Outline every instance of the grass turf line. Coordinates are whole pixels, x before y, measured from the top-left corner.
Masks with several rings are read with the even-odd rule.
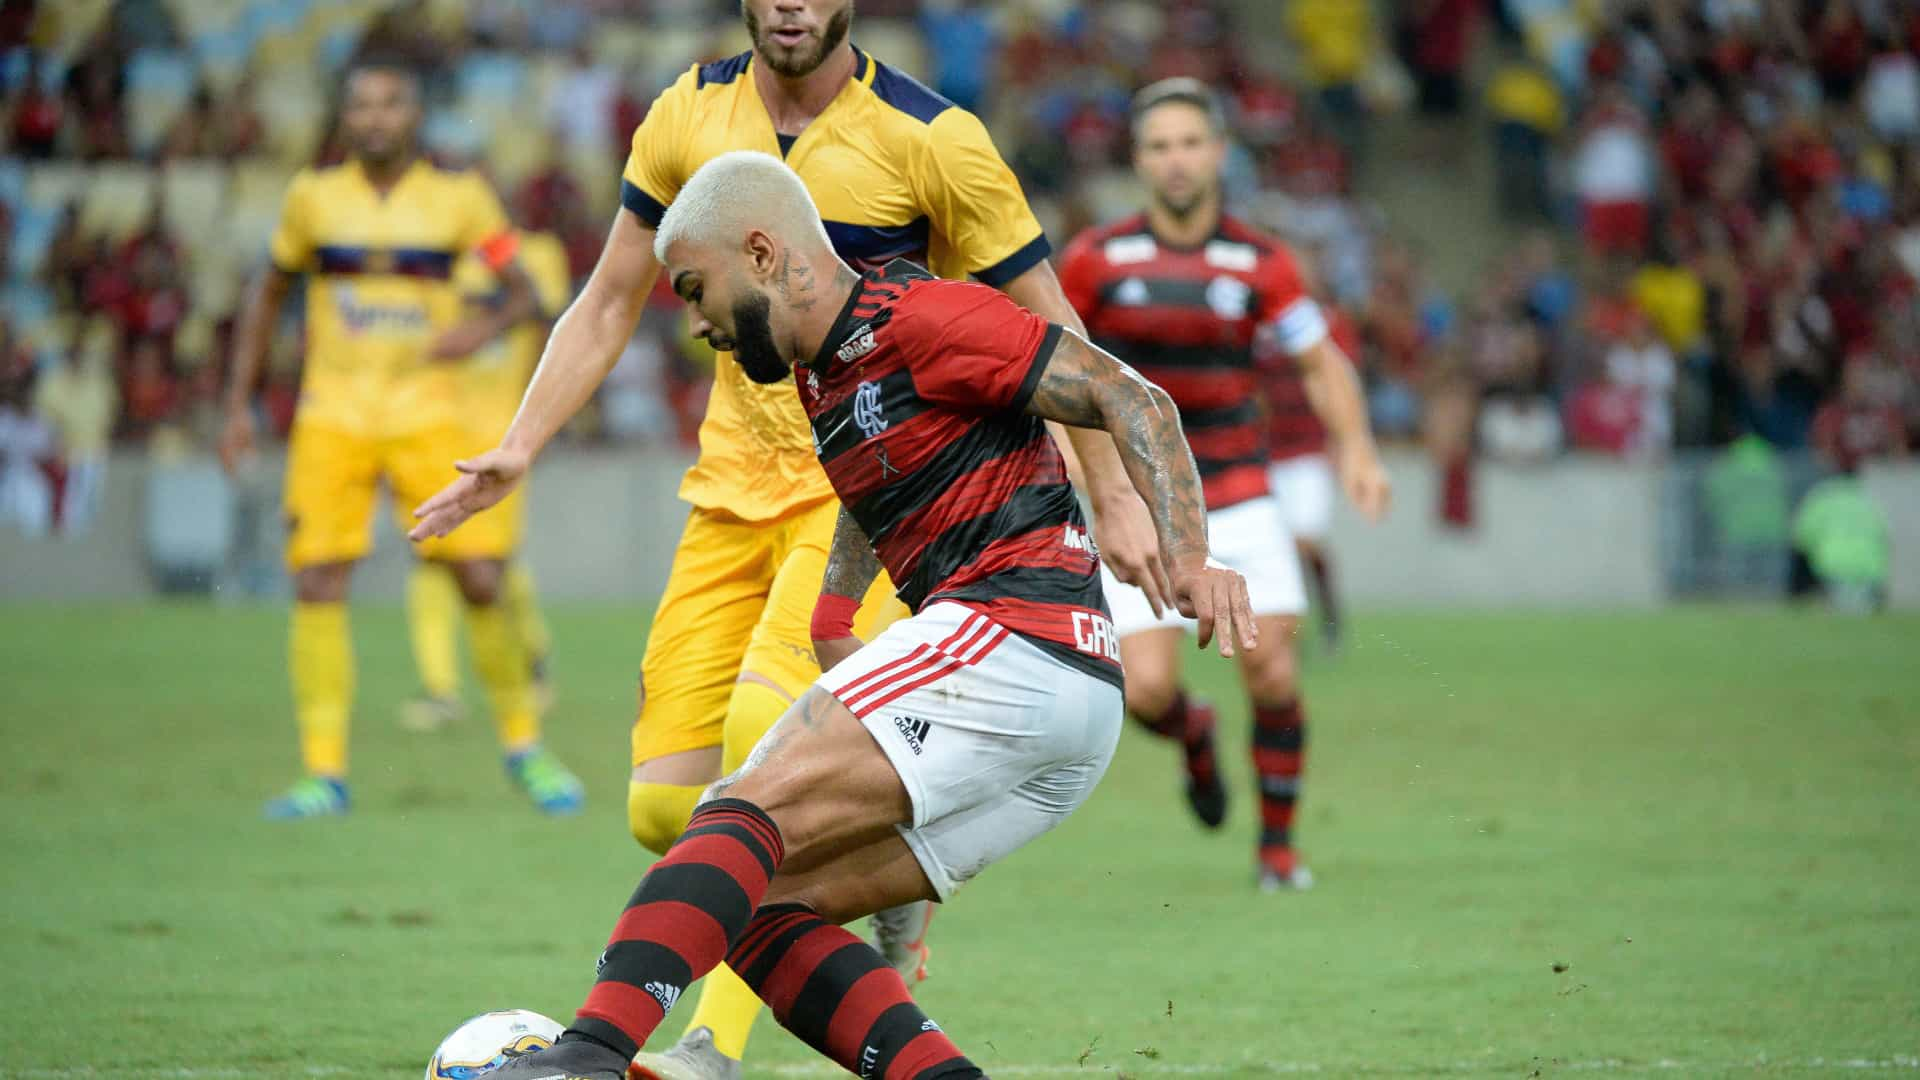
[[[1600,1071],[1743,1076],[1914,1069],[1919,1044],[1920,804],[1911,791],[1920,756],[1920,619],[1848,621],[1795,612],[1689,609],[1654,616],[1359,615],[1339,664],[1308,666],[1312,754],[1301,836],[1322,887],[1301,896],[1253,894],[1244,711],[1225,665],[1196,656],[1195,679],[1222,707],[1234,815],[1221,834],[1199,833],[1178,801],[1171,748],[1130,733],[1102,790],[1081,815],[968,888],[938,921],[936,967],[921,999],[978,1062],[1009,1075],[1550,1075]],[[423,739],[397,731],[392,714],[413,684],[396,611],[355,613],[361,668],[352,819],[284,827],[256,820],[260,801],[295,775],[280,610],[161,606],[0,608],[0,706],[12,759],[0,781],[0,857],[6,861],[0,1004],[26,1020],[0,1035],[0,1076],[415,1076],[437,1038],[473,1011],[528,1006],[564,1018],[584,993],[604,934],[646,860],[623,829],[626,738],[645,613],[588,607],[556,612],[562,697],[550,741],[586,778],[593,802],[585,818],[552,822],[533,815],[502,775],[483,709],[466,728]],[[781,1075],[813,1075],[811,1053],[764,1021],[750,1061]]]

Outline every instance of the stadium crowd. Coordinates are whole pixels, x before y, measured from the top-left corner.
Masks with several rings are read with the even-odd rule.
[[[1920,10],[1889,0],[1623,0],[1418,0],[1377,7],[1348,0],[1284,0],[1272,34],[1225,0],[980,2],[862,2],[862,41],[985,118],[1056,242],[1131,205],[1126,106],[1135,87],[1170,74],[1194,74],[1228,91],[1236,137],[1229,192],[1250,217],[1282,232],[1317,265],[1321,295],[1355,324],[1375,425],[1386,438],[1423,439],[1448,477],[1442,517],[1469,522],[1468,464],[1475,456],[1532,462],[1572,449],[1637,457],[1723,443],[1749,432],[1786,451],[1814,445],[1836,465],[1902,452],[1920,425],[1920,61]],[[523,226],[559,235],[578,280],[599,251],[629,133],[685,55],[721,56],[738,45],[735,5],[724,0],[0,0],[0,458],[0,502],[31,520],[81,522],[114,439],[171,447],[210,443],[233,316],[294,168],[333,155],[331,73],[359,49],[411,56],[428,75],[434,154],[486,168]],[[1389,231],[1365,197],[1368,167],[1458,168],[1460,146],[1485,146],[1496,162],[1489,196],[1508,229],[1490,264],[1453,296],[1428,277],[1418,246]],[[574,438],[687,441],[704,400],[705,355],[664,295]],[[297,394],[300,336],[287,327],[258,400],[269,430],[285,433]],[[1391,146],[1380,137],[1381,117],[1406,105],[1419,113]]]

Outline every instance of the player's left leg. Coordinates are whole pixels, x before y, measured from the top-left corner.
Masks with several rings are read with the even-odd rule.
[[[1312,878],[1296,857],[1292,832],[1304,758],[1305,724],[1298,683],[1295,638],[1307,602],[1295,549],[1274,499],[1258,498],[1210,513],[1209,530],[1216,558],[1244,575],[1260,638],[1260,648],[1239,654],[1239,663],[1253,718],[1252,756],[1259,785],[1261,826],[1258,849],[1259,882],[1263,889],[1309,886]]]
[[[1301,564],[1312,584],[1319,614],[1321,647],[1330,654],[1338,651],[1341,631],[1340,606],[1329,543],[1336,484],[1330,460],[1323,454],[1310,454],[1274,463],[1269,472],[1273,493],[1279,504],[1288,530],[1293,535]]]
[[[528,661],[508,605],[503,601],[506,557],[518,546],[521,492],[515,492],[500,504],[473,517],[448,536],[421,542],[416,548],[421,557],[448,565],[466,605],[466,625],[475,668],[489,699],[509,775],[544,813],[578,813],[584,803],[584,786],[541,744],[541,722],[533,697]],[[471,434],[459,429],[432,430],[391,442],[386,449],[387,473],[393,488],[396,512],[403,516],[443,484],[450,463],[471,448]]]
[[[436,731],[458,721],[465,713],[460,698],[459,658],[457,640],[462,598],[458,585],[446,564],[422,559],[415,560],[406,584],[405,608],[410,644],[421,689],[420,694],[403,705],[400,716],[402,727],[421,732]]]
[[[752,750],[820,672],[812,652],[809,620],[819,592],[839,504],[830,500],[770,527],[780,533],[773,555],[776,565],[761,614],[754,626],[729,698],[723,727],[722,776],[738,771]],[[667,1053],[690,1063],[704,1061],[703,1075],[736,1076],[762,1000],[734,971],[724,965],[713,970],[701,984],[695,1009],[680,1043]],[[883,575],[875,583],[856,621],[856,632],[867,639],[906,610],[893,598],[891,584]],[[924,958],[923,934],[915,934],[915,970]]]
[[[597,982],[569,1029],[553,1048],[508,1063],[494,1074],[506,1080],[554,1077],[617,1080],[689,983],[727,959],[761,975],[762,988],[795,1019],[797,994],[808,991],[808,1006],[834,1015],[852,1006],[821,1046],[842,1066],[859,1074],[864,1047],[877,1044],[897,1061],[884,1075],[925,1080],[982,1076],[922,1015],[909,1027],[882,1026],[887,1014],[914,1007],[903,983],[869,947],[820,918],[815,903],[842,917],[841,905],[895,903],[932,894],[925,877],[898,859],[861,858],[861,854],[889,842],[905,847],[897,827],[913,820],[914,807],[904,784],[866,726],[823,690],[808,693],[739,774],[717,784],[679,839],[641,881],[603,952]],[[811,879],[845,879],[848,893],[793,890],[791,885]],[[876,994],[884,1007],[873,1015],[864,1008],[866,994]],[[644,1060],[638,1076],[671,1076],[673,1071],[652,1072]],[[866,871],[863,881],[850,881],[854,869]],[[821,961],[845,953],[839,964]]]
[[[503,596],[527,659],[536,710],[543,715],[551,709],[554,698],[550,667],[552,634],[540,604],[532,571],[522,556],[516,552],[508,561],[503,582]]]
[[[1182,684],[1179,649],[1186,634],[1186,621],[1171,609],[1156,617],[1142,590],[1120,582],[1103,566],[1103,583],[1126,676],[1125,701],[1127,713],[1154,735],[1182,745],[1185,793],[1192,812],[1207,828],[1216,828],[1224,821],[1228,795],[1217,766],[1214,711],[1210,704],[1188,696]]]

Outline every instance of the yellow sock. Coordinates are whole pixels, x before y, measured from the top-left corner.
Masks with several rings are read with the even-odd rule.
[[[723,727],[723,775],[729,775],[743,765],[750,752],[793,703],[787,696],[771,686],[755,681],[739,681],[733,686]]]
[[[433,698],[454,698],[460,693],[456,630],[462,599],[452,573],[446,566],[419,560],[414,566],[407,582],[406,611],[413,654],[422,689]]]
[[[551,632],[539,605],[533,577],[529,568],[521,561],[516,559],[508,563],[504,573],[502,598],[507,605],[524,649],[531,660],[546,656],[551,650]]]
[[[743,1057],[753,1024],[763,1006],[761,999],[731,968],[721,965],[711,970],[702,982],[694,1013],[688,1023],[688,1031],[704,1026],[710,1028],[713,1034],[715,1049],[736,1061]]]
[[[667,849],[684,831],[693,810],[705,789],[705,785],[679,785],[659,783],[630,782],[628,806],[630,830],[639,844],[658,855],[664,855]]]
[[[289,639],[289,665],[304,765],[310,774],[341,778],[346,775],[349,717],[355,686],[354,660],[346,605],[342,603],[295,603],[292,614]]]
[[[467,623],[475,667],[488,693],[502,747],[510,753],[533,746],[540,738],[539,718],[531,702],[529,673],[525,655],[504,604],[467,605]]]

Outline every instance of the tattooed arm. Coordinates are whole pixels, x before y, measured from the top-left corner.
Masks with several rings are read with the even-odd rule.
[[[1183,614],[1196,619],[1201,646],[1209,644],[1216,622],[1224,624],[1219,643],[1223,656],[1256,646],[1256,633],[1243,577],[1209,562],[1206,529],[1206,508],[1200,480],[1171,396],[1123,363],[1070,330],[1064,330],[1025,408],[1028,413],[1071,426],[1104,430],[1111,435],[1131,481],[1149,509],[1172,580],[1175,604]]]
[[[816,657],[822,670],[827,670],[860,648],[863,643],[852,633],[852,620],[861,602],[881,572],[882,567],[865,533],[843,507],[839,512],[819,599],[812,619],[812,636]]]

